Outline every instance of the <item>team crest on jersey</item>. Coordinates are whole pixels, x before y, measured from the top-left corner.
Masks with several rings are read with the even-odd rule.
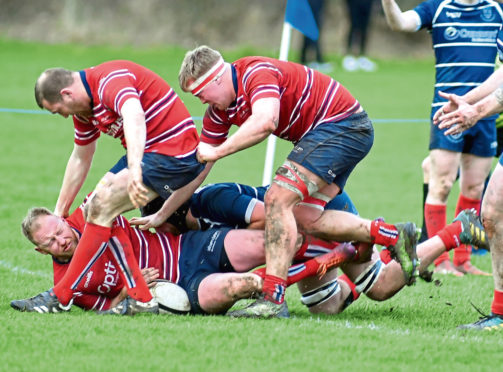
[[[481,14],[481,17],[483,21],[489,22],[494,20],[496,15],[492,8],[484,8]]]
[[[456,39],[459,35],[459,33],[457,29],[454,27],[450,26],[446,28],[444,32],[444,36],[446,40],[452,40]]]

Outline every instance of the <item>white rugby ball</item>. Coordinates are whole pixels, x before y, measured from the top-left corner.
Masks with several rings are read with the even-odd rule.
[[[172,282],[165,280],[156,280],[156,285],[150,289],[153,297],[155,298],[158,303],[160,314],[175,314],[180,315],[187,314],[190,310],[191,306],[187,294],[183,288]]]

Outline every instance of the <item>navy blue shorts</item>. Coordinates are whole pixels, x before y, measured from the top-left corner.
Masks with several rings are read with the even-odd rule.
[[[145,185],[155,191],[162,199],[167,199],[173,191],[184,186],[193,180],[201,173],[205,166],[204,164],[198,162],[195,154],[184,158],[177,158],[161,154],[148,152],[144,154],[141,165],[142,169],[143,181]],[[111,173],[117,174],[123,169],[127,168],[127,155],[124,155],[110,170]]]
[[[288,159],[301,165],[320,177],[328,184],[335,183],[342,191],[350,174],[358,163],[365,157],[372,147],[374,138],[374,131],[370,120],[365,111],[350,116],[344,120],[333,123],[326,123],[319,126],[305,135],[295,146],[292,152],[288,155]]]
[[[228,259],[224,246],[224,239],[231,228],[221,228],[219,229],[211,229],[204,231],[190,231],[182,235],[181,242],[181,252],[179,262],[179,266],[180,278],[177,284],[183,288],[187,293],[191,306],[191,314],[207,314],[199,305],[198,290],[201,281],[210,274],[217,273],[233,272],[235,271]]]
[[[495,120],[493,118],[481,120],[475,125],[469,129],[459,134],[444,136],[444,130],[440,130],[437,126],[430,123],[430,139],[429,150],[440,149],[448,150],[460,153],[466,153],[481,157],[492,157],[496,155],[497,146]]]

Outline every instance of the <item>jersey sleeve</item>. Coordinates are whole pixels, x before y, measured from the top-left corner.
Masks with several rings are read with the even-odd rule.
[[[100,100],[104,105],[118,114],[121,115],[121,109],[123,105],[128,99],[132,98],[141,99],[136,88],[136,77],[131,72],[126,69],[122,69],[114,71],[101,80],[98,90],[98,95]]]
[[[259,99],[268,98],[275,98],[280,99],[280,83],[281,73],[276,66],[266,62],[262,62],[250,67],[243,76],[243,89],[249,98],[251,106]]]
[[[200,141],[210,144],[217,145],[223,143],[227,139],[231,125],[231,123],[226,119],[224,113],[211,107],[210,106],[207,110],[203,119],[203,124],[201,133],[200,137]]]
[[[420,19],[420,28],[424,28],[431,29],[436,10],[438,6],[438,0],[429,0],[423,2],[418,5],[413,9],[418,15]]]
[[[74,128],[74,143],[80,146],[84,146],[93,142],[97,140],[100,135],[100,131],[90,123],[86,120],[75,115],[73,116]]]

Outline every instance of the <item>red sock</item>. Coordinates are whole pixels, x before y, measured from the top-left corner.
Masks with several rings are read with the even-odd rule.
[[[299,264],[293,265],[289,268],[288,275],[286,283],[286,287],[296,283],[301,280],[307,277],[316,275],[320,265],[315,259],[311,259]]]
[[[460,193],[455,211],[456,217],[462,210],[474,208],[479,215],[480,211],[480,199],[474,199],[468,198],[461,194]],[[454,249],[454,253],[453,260],[454,265],[459,266],[470,260],[471,246],[463,244],[458,247]]]
[[[147,302],[151,300],[152,296],[139,267],[130,239],[126,232],[119,226],[112,227],[112,237],[109,246],[113,253],[118,265],[120,274],[125,283],[126,283],[128,295],[141,302]]]
[[[54,288],[54,292],[59,300],[63,305],[67,305],[73,297],[73,290],[84,276],[95,261],[103,252],[105,248],[102,246],[109,240],[111,233],[111,228],[90,223],[86,223],[84,230],[73,256],[68,268],[65,274],[61,280]]]
[[[370,236],[371,234],[372,243],[387,247],[391,246],[396,244],[398,240],[398,231],[394,225],[388,224],[381,220],[375,220],[371,222]]]
[[[459,235],[462,231],[462,225],[461,221],[456,221],[446,226],[437,233],[437,236],[441,239],[445,246],[447,251],[460,246],[460,242]]]
[[[428,238],[435,236],[441,229],[445,227],[446,223],[446,205],[436,205],[425,203],[424,211],[425,217],[426,226],[428,234]],[[434,261],[435,266],[436,266],[445,261],[450,260],[449,253],[444,252],[436,259]]]
[[[387,249],[382,249],[380,252],[380,257],[381,261],[385,264],[387,264],[392,261],[391,254],[389,250]]]
[[[263,284],[263,287],[262,291],[266,299],[277,304],[280,304],[284,302],[284,297],[287,284],[286,280],[275,276],[266,274]]]
[[[353,301],[357,300],[360,295],[361,294],[356,291],[356,286],[349,278],[345,273],[337,278],[339,282],[340,281],[344,282],[350,287],[353,297]]]
[[[313,254],[305,255],[309,248],[311,248],[311,251],[317,249],[317,247],[321,248],[321,251],[328,250],[333,250],[340,243],[334,242],[330,242],[317,238],[313,236],[301,233],[304,238],[303,244],[296,253],[294,257],[294,261],[304,261],[312,258]],[[319,250],[317,253],[318,254],[322,253]]]
[[[316,275],[321,264],[313,258],[301,263],[290,266],[286,282],[287,287],[298,282],[303,279],[312,276]],[[262,267],[254,270],[253,273],[259,276],[263,279],[266,277],[266,268]]]
[[[503,317],[503,292],[495,290],[494,289],[494,294],[493,301],[491,307],[491,312],[498,315],[502,315]]]

